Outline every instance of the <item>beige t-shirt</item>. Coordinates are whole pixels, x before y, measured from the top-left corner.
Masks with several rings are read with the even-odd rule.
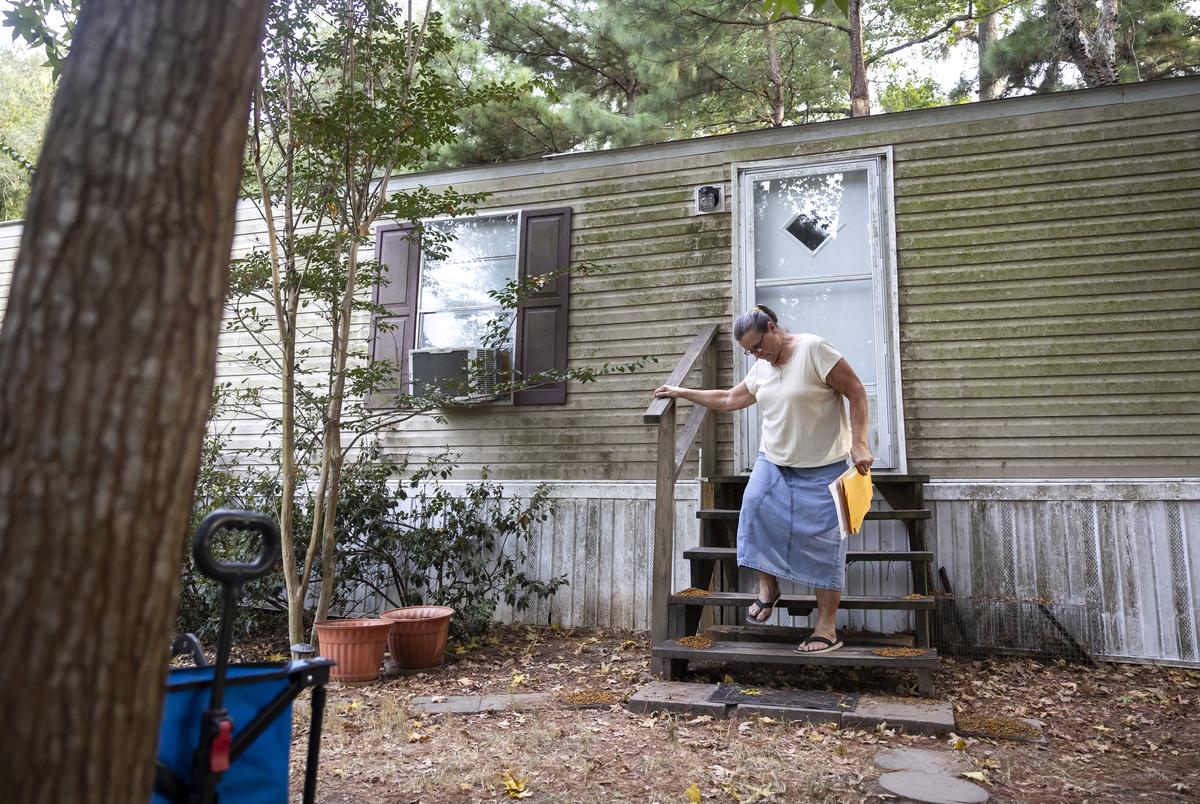
[[[847,457],[852,443],[848,416],[842,396],[825,382],[825,378],[842,356],[827,340],[809,333],[798,333],[796,351],[788,362],[777,368],[765,360],[757,360],[746,375],[745,382],[751,394],[755,396],[761,411],[762,421],[759,447],[768,461],[777,465],[795,467],[817,467],[843,460]]]

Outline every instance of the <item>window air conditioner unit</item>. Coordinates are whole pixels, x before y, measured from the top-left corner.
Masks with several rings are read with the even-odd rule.
[[[410,352],[413,395],[419,396],[431,391],[439,391],[451,395],[454,402],[462,404],[471,404],[496,400],[499,396],[497,392],[501,359],[500,350],[482,348],[464,347],[415,349]]]

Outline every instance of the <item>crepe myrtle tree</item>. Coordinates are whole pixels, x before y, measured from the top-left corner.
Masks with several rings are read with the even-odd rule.
[[[472,214],[485,195],[424,188],[392,190],[391,177],[419,169],[431,150],[456,138],[463,110],[530,91],[530,85],[494,82],[469,86],[446,78],[437,61],[453,46],[439,15],[426,6],[421,14],[394,0],[294,0],[275,3],[269,12],[261,72],[253,93],[244,193],[256,208],[264,229],[255,246],[234,261],[226,327],[250,347],[239,356],[259,376],[274,378],[270,383],[235,383],[240,416],[256,418],[279,445],[267,456],[278,463],[281,489],[279,514],[290,641],[306,642],[308,623],[328,618],[335,591],[340,491],[346,459],[381,432],[418,415],[435,414],[463,389],[435,388],[419,395],[395,394],[385,405],[367,404],[367,398],[397,384],[394,362],[371,360],[357,328],[381,310],[373,301],[373,289],[385,280],[381,264],[363,256],[371,244],[374,224],[382,220],[405,222],[429,257],[445,256],[450,236],[420,222],[427,218]],[[646,360],[509,379],[502,392],[560,378],[587,382],[605,373],[634,370]],[[544,277],[510,284],[494,295],[502,305],[514,308],[544,281]],[[501,317],[491,338],[501,343],[509,319]],[[307,532],[298,532],[300,505],[306,505]],[[318,580],[315,611],[308,609]]]

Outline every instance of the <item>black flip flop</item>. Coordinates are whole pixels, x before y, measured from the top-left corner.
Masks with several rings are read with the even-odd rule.
[[[835,651],[844,645],[842,641],[833,642],[827,638],[818,636],[809,636],[793,651],[802,655],[817,655],[829,653]],[[824,643],[825,647],[814,650],[807,650],[803,647],[810,642]]]
[[[764,611],[768,612],[772,612],[776,604],[782,596],[782,591],[781,589],[771,601],[756,600],[751,605],[757,605],[760,609],[759,614],[761,615]],[[746,623],[757,625],[765,625],[770,618],[770,614],[764,619],[760,620],[756,618],[748,611],[746,618]]]

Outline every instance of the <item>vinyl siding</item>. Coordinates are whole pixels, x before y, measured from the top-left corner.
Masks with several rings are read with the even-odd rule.
[[[647,480],[654,478],[654,433],[639,418],[655,387],[704,323],[721,324],[721,385],[737,382],[729,334],[733,287],[731,214],[692,215],[692,189],[702,183],[729,186],[732,163],[892,145],[898,266],[900,355],[909,470],[947,479],[1200,476],[1200,148],[1200,79],[1181,80],[944,108],[785,129],[403,177],[396,182],[494,193],[483,209],[573,208],[572,259],[595,270],[571,282],[568,359],[571,366],[630,361],[650,353],[661,360],[634,377],[619,375],[569,387],[567,405],[530,408],[495,405],[447,413],[446,422],[415,418],[385,437],[397,454],[421,455],[447,447],[460,451],[465,475],[487,465],[496,479]],[[256,344],[228,332],[222,338],[218,374],[228,381],[265,384],[243,358]],[[20,223],[0,225],[0,310],[20,232]],[[241,206],[234,254],[245,253],[265,228],[252,207]],[[720,471],[734,471],[732,418],[722,415],[719,427]],[[261,425],[250,418],[222,422],[238,444],[261,441]],[[365,320],[354,331],[366,338]]]

